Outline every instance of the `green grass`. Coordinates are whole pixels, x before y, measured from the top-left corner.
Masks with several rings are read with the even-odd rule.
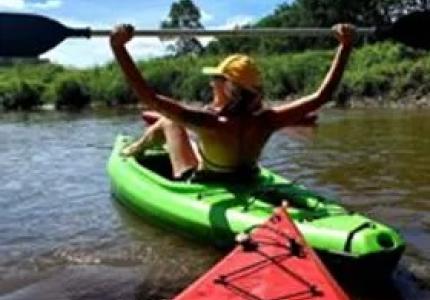
[[[28,110],[50,102],[60,109],[81,109],[91,105],[113,106],[136,103],[137,99],[124,79],[116,63],[111,63],[104,66],[85,70],[67,69],[54,64],[36,65],[27,65],[19,64],[12,67],[0,67],[0,106],[7,110]],[[343,104],[351,98],[370,97],[378,97],[388,101],[404,98],[410,94],[421,96],[430,94],[430,55],[424,52],[414,51],[397,44],[381,43],[355,49],[348,66],[341,84],[334,98],[339,104]],[[289,95],[299,95],[309,93],[317,89],[330,66],[334,51],[305,51],[307,52],[265,56],[256,56],[255,58],[263,74],[263,82],[266,98],[273,100],[283,99]],[[138,66],[152,86],[159,92],[186,101],[211,101],[211,92],[208,84],[210,80],[199,72],[203,66],[216,65],[223,57],[203,56],[199,57],[159,58],[139,62]]]

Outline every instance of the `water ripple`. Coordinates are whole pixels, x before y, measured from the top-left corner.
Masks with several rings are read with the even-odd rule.
[[[53,299],[101,299],[90,295],[96,295],[106,299],[132,298],[136,296],[160,295],[170,297],[215,262],[223,254],[209,246],[198,244],[142,222],[111,199],[105,165],[111,149],[111,145],[117,133],[140,133],[142,129],[135,114],[79,115],[56,113],[2,115],[0,121],[0,175],[2,182],[0,189],[0,299],[38,299],[28,295],[51,295]],[[399,229],[409,244],[402,264],[405,268],[393,283],[400,292],[395,293],[384,290],[396,299],[419,299],[429,294],[430,289],[416,283],[429,281],[430,250],[430,158],[428,133],[430,129],[429,112],[420,112],[332,111],[323,115],[317,133],[313,139],[294,140],[284,131],[275,134],[270,140],[262,155],[262,164],[283,175],[342,202],[346,206]],[[383,299],[378,296],[367,295],[356,299]]]

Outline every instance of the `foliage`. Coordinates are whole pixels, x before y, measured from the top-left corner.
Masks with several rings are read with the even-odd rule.
[[[79,75],[74,72],[70,72],[56,78],[48,88],[45,96],[49,99],[55,103],[55,107],[60,110],[80,110],[84,108],[90,104],[91,99],[90,94],[87,87],[82,79]]]
[[[40,83],[18,80],[14,80],[4,84],[0,84],[0,102],[4,110],[19,110],[28,111],[33,109],[41,105],[42,103],[40,96],[43,87]]]
[[[6,110],[30,110],[41,106],[43,103],[42,95],[47,85],[60,73],[64,70],[61,66],[49,64],[36,65],[34,64],[27,65],[22,63],[19,63],[11,67],[0,67],[0,105]]]
[[[190,56],[183,56],[185,57],[157,59],[139,64],[139,67],[146,76],[152,87],[156,88],[156,91],[172,97],[178,99],[189,101],[209,101],[210,96],[209,81],[207,76],[202,75],[201,70],[203,66],[214,65],[217,63],[217,58],[213,57],[205,57],[197,58]]]
[[[261,19],[254,24],[250,24],[246,27],[283,27],[287,28],[300,27],[330,27],[334,24],[339,23],[351,23],[361,27],[367,27],[385,25],[389,24],[400,16],[415,10],[425,9],[430,7],[430,2],[423,0],[366,0],[360,1],[338,0],[298,0],[294,1],[288,1],[281,5],[271,14]],[[319,37],[311,38],[290,37],[288,38],[266,38],[256,39],[242,38],[238,39],[226,38],[222,38],[207,45],[207,52],[214,54],[222,54],[236,52],[254,53],[255,52],[267,54],[282,53],[307,49],[323,49],[332,47],[338,42],[332,37]],[[362,45],[365,40],[364,38],[359,38],[356,45]],[[372,37],[368,37],[365,42],[373,42]]]
[[[112,63],[107,65],[103,68],[101,67],[97,67],[84,73],[85,81],[93,102],[102,103],[109,107],[113,106],[133,104],[137,103],[137,99],[130,87],[125,81],[117,65]]]
[[[6,68],[0,68],[0,102],[3,107],[10,110],[29,109],[35,108],[45,103],[53,103],[58,109],[80,109],[90,104],[108,106],[135,104],[137,100],[116,64],[112,63],[102,67],[85,70],[66,69],[53,65],[26,66],[22,65]],[[430,55],[426,52],[414,51],[398,44],[386,43],[378,43],[365,46],[354,51],[335,98],[338,104],[345,104],[351,97],[358,98],[365,97],[382,98],[395,101],[411,95],[422,96],[430,94]],[[312,92],[317,89],[329,68],[334,52],[333,50],[306,51],[279,55],[256,55],[255,59],[263,75],[263,82],[266,98],[274,100],[296,97]],[[159,58],[139,62],[138,66],[144,76],[157,92],[185,101],[198,101],[207,102],[211,100],[211,90],[209,84],[209,78],[201,73],[202,66],[215,66],[224,56],[203,56],[198,58],[190,56]]]
[[[169,14],[168,19],[163,21],[161,24],[161,28],[168,29],[172,29],[176,28],[181,29],[199,29],[204,28],[200,21],[201,16],[198,7],[190,0],[181,0],[172,3]],[[174,45],[169,45],[169,49],[178,56],[186,54],[198,54],[202,52],[203,48],[199,40],[193,37],[180,37],[176,39]]]

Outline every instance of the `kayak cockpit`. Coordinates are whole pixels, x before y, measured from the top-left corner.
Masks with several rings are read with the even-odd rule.
[[[220,173],[208,171],[195,171],[186,182],[191,183],[203,183],[207,184],[214,183],[219,183],[226,184],[233,182],[236,184],[246,183],[247,184],[253,184],[258,183],[261,171],[260,167],[256,167],[251,169],[241,170],[231,173]],[[137,162],[143,167],[146,168],[170,181],[182,181],[172,177],[172,168],[168,154],[163,150],[151,150],[146,151],[144,155],[140,155],[136,157]]]
[[[346,211],[331,199],[325,198],[293,182],[283,179],[281,183],[272,174],[268,174],[264,169],[258,169],[256,173],[247,177],[235,176],[233,180],[232,178],[223,174],[212,176],[210,174],[200,173],[186,181],[181,181],[173,178],[170,160],[167,153],[163,150],[151,150],[142,155],[136,157],[137,163],[143,168],[160,176],[171,184],[180,183],[186,183],[190,186],[201,184],[221,186],[230,192],[236,194],[245,192],[247,200],[246,206],[252,205],[252,202],[260,201],[275,206],[281,205],[282,201],[288,201],[290,207],[308,211],[314,215],[321,216],[327,214],[327,208],[331,208],[332,212],[345,213]]]
[[[165,151],[160,150],[158,151],[156,150],[146,151],[145,155],[141,154],[141,155],[136,156],[136,161],[143,167],[151,171],[168,180],[175,180],[172,175],[172,168],[169,157]]]

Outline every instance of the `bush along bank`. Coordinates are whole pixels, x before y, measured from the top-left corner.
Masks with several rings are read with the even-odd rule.
[[[40,65],[27,65],[19,64],[12,67],[0,67],[0,106],[5,110],[29,110],[36,109],[44,105],[49,105],[61,110],[78,110],[93,106],[104,106],[111,107],[137,104],[137,99],[124,79],[116,63],[113,62],[104,66],[83,70],[72,69],[50,64]],[[381,106],[394,104],[400,106],[428,105],[430,92],[430,55],[424,52],[415,51],[397,44],[381,43],[365,46],[354,51],[342,81],[334,97],[334,103],[339,106]],[[263,82],[266,98],[272,100],[292,98],[314,91],[319,85],[330,66],[334,51],[323,50],[260,57],[257,53],[253,54],[263,74]],[[181,100],[206,102],[210,101],[211,95],[208,78],[200,73],[201,68],[205,66],[216,65],[223,57],[211,56],[192,57],[191,56],[158,58],[139,62],[138,65],[151,85],[159,92]]]

